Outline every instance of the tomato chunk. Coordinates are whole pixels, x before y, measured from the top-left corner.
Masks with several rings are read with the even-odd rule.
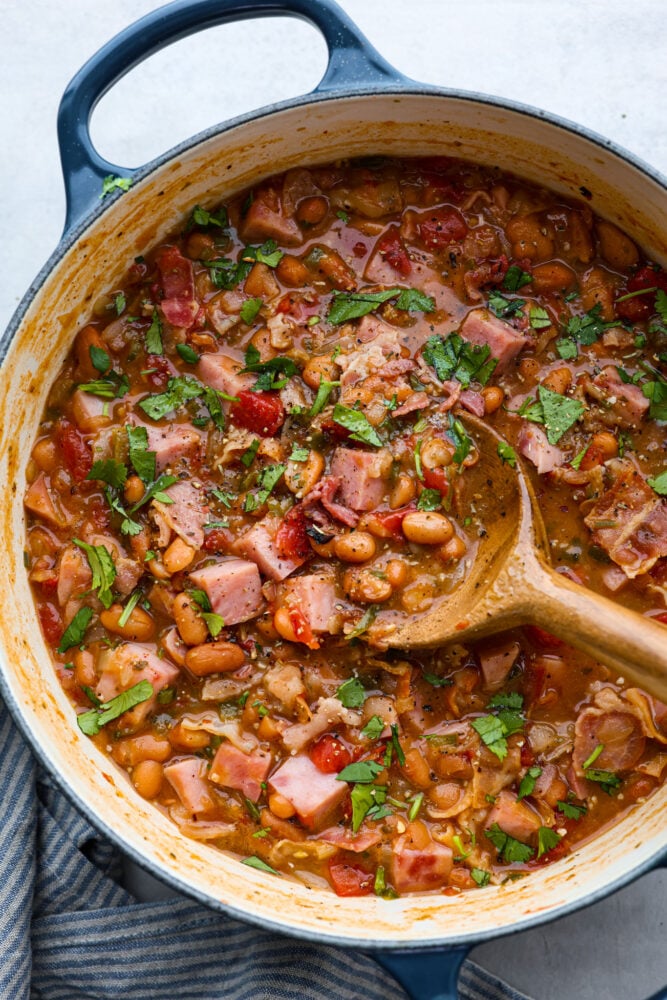
[[[455,207],[445,206],[433,210],[428,213],[428,217],[422,220],[418,226],[420,236],[424,244],[429,248],[440,249],[454,242],[463,240],[468,232],[468,228],[461,214]]]
[[[337,895],[343,897],[362,896],[370,894],[373,890],[373,876],[358,866],[330,860],[329,865],[329,873],[332,886]]]
[[[377,249],[381,255],[400,275],[406,277],[410,274],[412,269],[410,260],[406,249],[401,238],[397,227],[391,226],[383,234],[378,241],[377,245]]]
[[[45,639],[50,643],[54,644],[60,641],[62,634],[62,622],[58,611],[52,603],[44,603],[39,606],[38,610],[40,622]]]
[[[336,736],[326,733],[310,748],[309,755],[312,761],[322,773],[338,773],[351,763],[352,755],[345,745]]]
[[[281,428],[285,418],[285,413],[283,405],[278,394],[274,392],[253,392],[249,390],[242,390],[238,395],[238,402],[233,404],[230,414],[233,423],[248,430],[266,437],[274,436]]]
[[[305,516],[303,505],[299,504],[288,511],[280,525],[276,534],[275,542],[280,556],[285,559],[305,559],[312,553],[307,532],[308,521]]]
[[[91,448],[75,425],[66,419],[62,419],[58,423],[56,430],[56,437],[62,453],[65,464],[75,481],[83,482],[91,470],[93,462]]]

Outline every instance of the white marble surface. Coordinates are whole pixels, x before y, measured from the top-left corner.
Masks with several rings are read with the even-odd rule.
[[[664,97],[667,81],[664,39],[667,33],[667,5],[657,0],[491,0],[342,0],[342,5],[390,63],[416,80],[499,95],[540,106],[595,129],[667,172],[667,133],[664,128]],[[0,159],[0,328],[5,326],[27,286],[58,241],[65,211],[54,126],[58,101],[68,80],[91,53],[132,20],[160,5],[156,0],[115,0],[111,5],[89,0],[0,0],[0,115],[3,143]],[[131,73],[101,103],[93,119],[93,136],[102,154],[121,165],[135,167],[204,127],[231,116],[312,89],[324,71],[326,56],[323,41],[309,25],[282,18],[216,28],[173,46]],[[667,983],[665,875],[657,872],[598,905],[548,927],[483,945],[474,951],[477,960],[537,1000],[643,1000]],[[148,879],[134,873],[136,887],[144,894],[155,892]]]

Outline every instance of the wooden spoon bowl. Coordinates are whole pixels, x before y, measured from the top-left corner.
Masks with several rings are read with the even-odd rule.
[[[519,625],[534,624],[554,634],[576,648],[588,654],[663,701],[667,701],[667,627],[573,582],[549,566],[549,545],[537,498],[519,457],[515,468],[501,459],[498,448],[505,440],[478,418],[465,414],[460,416],[482,457],[478,463],[465,471],[461,479],[461,511],[468,511],[481,529],[472,565],[454,591],[428,611],[412,617],[389,637],[388,646],[402,649],[435,647],[482,638]]]

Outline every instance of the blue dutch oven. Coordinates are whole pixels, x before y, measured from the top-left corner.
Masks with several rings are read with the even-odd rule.
[[[431,87],[408,80],[386,63],[333,0],[179,0],[142,18],[103,47],[71,81],[61,103],[58,124],[67,199],[67,217],[63,239],[29,290],[0,344],[4,393],[0,403],[0,476],[10,485],[0,509],[0,528],[5,547],[5,600],[0,603],[0,670],[2,694],[34,750],[75,804],[126,854],[164,882],[215,909],[269,929],[322,943],[366,950],[396,976],[414,999],[433,1000],[455,996],[458,968],[469,948],[481,941],[548,921],[595,901],[663,862],[667,841],[664,814],[667,786],[630,812],[619,824],[561,861],[518,882],[454,896],[431,894],[388,901],[373,897],[344,899],[245,867],[223,853],[185,838],[166,817],[136,794],[125,776],[74,727],[72,710],[56,678],[39,628],[23,564],[24,525],[21,501],[26,466],[48,392],[91,301],[121,277],[126,262],[166,235],[199,202],[209,204],[281,170],[357,155],[449,155],[496,165],[576,198],[585,187],[595,210],[631,234],[653,257],[665,263],[665,178],[600,136],[535,109],[475,94]],[[97,100],[124,74],[158,49],[203,28],[243,19],[287,14],[307,20],[322,32],[330,54],[325,76],[312,93],[208,129],[135,172],[105,161],[92,146],[88,125]],[[99,200],[103,179],[110,174],[133,179],[129,191]]]

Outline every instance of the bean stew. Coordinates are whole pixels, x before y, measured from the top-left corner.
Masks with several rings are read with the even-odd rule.
[[[44,636],[82,732],[126,771],[137,792],[168,814],[185,835],[234,853],[247,865],[349,896],[480,890],[558,860],[660,787],[667,763],[667,707],[537,627],[525,627],[476,644],[408,655],[385,647],[397,625],[446,598],[465,576],[484,526],[463,491],[468,468],[482,461],[460,417],[467,410],[494,426],[507,442],[498,452],[506,463],[525,462],[537,493],[557,571],[667,625],[667,274],[613,224],[593,215],[585,189],[578,203],[494,169],[445,158],[394,160],[378,157],[288,171],[228,199],[195,206],[179,231],[127,264],[126,277],[80,318],[72,350],[53,385],[28,468],[26,563]]]

